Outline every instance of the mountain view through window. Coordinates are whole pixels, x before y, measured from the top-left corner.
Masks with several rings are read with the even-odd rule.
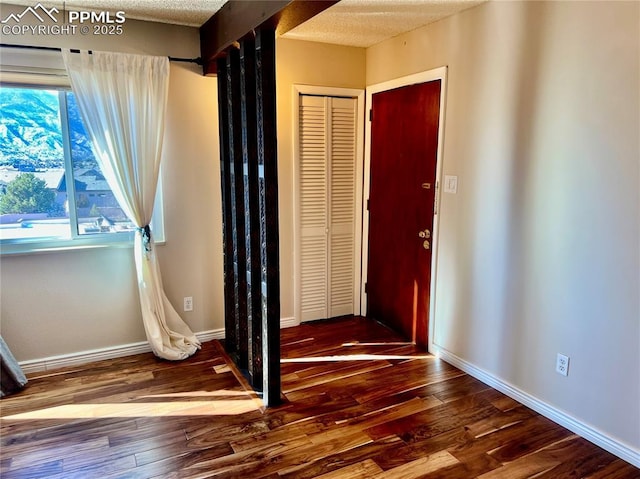
[[[0,240],[10,240],[54,238],[62,239],[94,234],[129,232],[134,229],[119,206],[96,160],[81,120],[75,99],[72,92],[18,87],[0,87]]]

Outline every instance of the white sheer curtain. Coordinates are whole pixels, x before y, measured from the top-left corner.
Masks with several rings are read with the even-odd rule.
[[[200,346],[198,339],[180,317],[165,295],[149,225],[152,216],[160,165],[169,79],[169,58],[105,52],[82,52],[78,54],[63,49],[63,58],[84,124],[103,174],[125,213],[138,227],[135,240],[135,257],[142,314],[146,335],[154,354],[162,358],[173,360],[183,359],[193,354]]]

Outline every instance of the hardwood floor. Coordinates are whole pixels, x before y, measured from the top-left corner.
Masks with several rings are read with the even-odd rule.
[[[285,404],[262,412],[259,401],[246,392],[229,367],[216,340],[208,343],[191,359],[176,363],[158,360],[148,354],[98,362],[80,367],[32,375],[27,390],[0,402],[0,476],[7,478],[91,479],[96,478],[290,478],[354,479],[467,478],[640,478],[640,471],[453,367],[407,344],[377,324],[359,317],[311,324],[282,330],[282,381]]]

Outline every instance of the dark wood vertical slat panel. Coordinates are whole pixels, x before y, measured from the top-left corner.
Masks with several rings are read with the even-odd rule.
[[[249,357],[248,366],[250,379],[254,388],[261,390],[263,381],[262,340],[262,303],[260,245],[260,216],[257,148],[256,118],[255,43],[253,36],[249,36],[240,43],[241,86],[242,134],[243,147],[245,224],[246,243],[246,269],[248,309],[249,343]]]
[[[225,350],[232,355],[237,354],[236,312],[235,287],[236,280],[233,263],[233,224],[231,206],[231,180],[230,171],[229,138],[228,80],[227,75],[226,60],[222,58],[217,61],[218,75],[218,104],[220,151],[220,158],[223,230],[224,291],[225,311]]]
[[[260,206],[261,257],[263,328],[263,399],[268,407],[280,403],[280,293],[279,270],[279,230],[278,207],[277,158],[276,122],[275,57],[275,32],[273,28],[260,28],[256,34],[256,70],[257,122]]]
[[[240,55],[238,50],[234,48],[229,51],[226,64],[227,68],[227,84],[229,119],[229,133],[228,138],[229,144],[231,192],[230,197],[233,231],[233,256],[235,280],[234,288],[235,296],[237,351],[236,363],[240,369],[246,370],[248,363],[248,342],[247,303],[247,287],[245,271],[246,259],[244,215],[244,191],[242,155],[242,126],[240,92]]]
[[[249,36],[241,42],[241,50],[231,49],[224,60],[218,61],[220,110],[221,166],[223,193],[225,256],[225,324],[228,349],[240,369],[247,370],[253,387],[263,391],[263,400],[268,407],[280,403],[280,311],[279,244],[275,82],[275,33],[271,27],[258,30],[255,41]]]

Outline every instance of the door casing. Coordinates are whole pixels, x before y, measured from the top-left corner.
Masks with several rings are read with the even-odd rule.
[[[428,328],[428,351],[433,353],[434,322],[436,310],[436,294],[440,206],[442,194],[442,165],[446,103],[447,80],[447,67],[443,66],[435,69],[368,86],[366,90],[366,104],[365,111],[370,112],[372,105],[372,96],[377,93],[415,84],[423,83],[436,80],[441,80],[440,104],[436,169],[436,189],[432,238],[432,253],[429,315]],[[371,123],[367,117],[365,124],[364,173],[362,212],[362,265],[360,295],[360,310],[364,313],[367,309],[367,296],[365,292],[365,286],[368,270],[368,249],[369,213],[366,207],[370,192],[371,143]]]

